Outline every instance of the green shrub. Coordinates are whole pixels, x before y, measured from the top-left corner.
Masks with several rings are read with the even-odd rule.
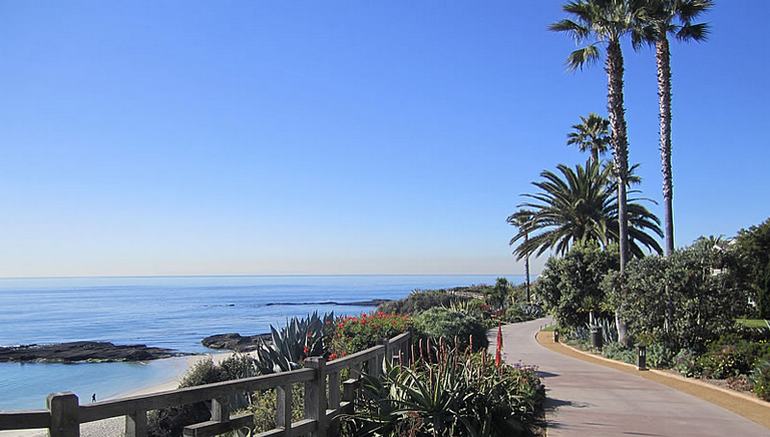
[[[755,305],[754,313],[758,318],[770,319],[770,218],[761,224],[740,230],[731,249],[736,255],[738,259],[734,266],[737,277],[743,288],[749,290]]]
[[[381,343],[383,338],[391,338],[408,330],[411,324],[411,318],[407,316],[377,312],[371,315],[363,314],[359,317],[354,316],[342,317],[337,320],[337,327],[332,343],[332,354],[329,358],[334,359],[372,347]]]
[[[397,436],[530,436],[544,397],[544,389],[533,369],[504,365],[497,369],[486,352],[468,355],[451,350],[440,353],[437,363],[416,362],[412,367],[388,367],[382,378],[364,377],[361,393],[356,401],[355,414],[344,417],[342,435]]]
[[[522,303],[512,305],[507,308],[503,316],[503,321],[507,323],[515,323],[533,320],[544,316],[544,311],[539,305]]]
[[[180,381],[179,388],[184,388],[248,377],[257,375],[254,359],[246,355],[236,354],[224,360],[219,364],[215,364],[210,357],[197,362],[189,368]],[[153,437],[169,437],[181,435],[184,426],[206,421],[210,418],[210,401],[152,411],[148,416],[148,434]],[[230,403],[236,408],[248,406],[248,395],[244,393],[231,396]]]
[[[476,318],[482,321],[486,328],[490,329],[497,326],[500,321],[498,317],[495,317],[496,313],[491,308],[483,299],[474,298],[469,300],[453,302],[449,305],[444,307],[452,311],[461,312],[465,314]]]
[[[716,350],[708,352],[698,359],[699,364],[703,371],[703,376],[716,379],[723,379],[740,375],[745,367],[738,352],[736,347],[732,345],[725,345]]]
[[[733,274],[734,257],[721,240],[701,238],[689,247],[677,251],[669,257],[649,256],[629,262],[622,281],[617,274],[608,275],[602,285],[605,290],[623,290],[616,298],[624,303],[620,308],[623,318],[628,321],[629,330],[638,336],[662,343],[673,350],[688,349],[702,352],[707,344],[733,328],[736,318],[746,311],[748,297],[738,285]]]
[[[609,272],[617,270],[619,266],[617,251],[612,249],[606,250],[592,244],[576,244],[564,257],[553,257],[549,258],[543,271],[537,282],[536,292],[542,299],[547,310],[554,314],[560,326],[569,327],[584,326],[589,320],[589,313],[593,312],[596,317],[610,317],[609,304],[604,288],[600,286],[604,278]]]
[[[604,345],[601,352],[604,357],[615,360],[631,364],[636,364],[636,354],[634,350],[627,348],[619,342],[615,342]]]
[[[669,368],[672,364],[677,353],[677,352],[660,343],[654,343],[647,346],[646,363],[650,368]]]
[[[713,378],[721,379],[749,374],[759,361],[770,357],[770,345],[765,341],[758,342],[743,340],[736,334],[728,334],[720,337],[718,341],[712,342],[708,347],[708,351],[698,360],[705,376]]]
[[[447,290],[430,290],[424,291],[416,290],[407,297],[403,299],[386,302],[378,306],[377,311],[380,312],[407,315],[411,315],[439,306],[449,306],[453,303],[467,301],[473,298],[464,293],[471,292],[483,292],[487,287],[464,287]]]
[[[682,349],[676,354],[672,360],[672,368],[681,374],[687,377],[699,377],[702,373],[702,369],[698,361],[698,356],[694,351],[687,349]]]
[[[254,419],[254,425],[252,435],[276,428],[276,413],[277,403],[275,390],[271,389],[256,393],[252,397],[252,403],[248,410],[253,413]],[[304,386],[301,384],[292,384],[292,420],[297,421],[302,420],[304,416],[303,403],[304,405]]]
[[[496,279],[496,284],[492,287],[487,288],[484,293],[484,298],[487,304],[496,309],[504,309],[509,305],[512,299],[513,288],[507,279],[501,277]]]
[[[472,337],[474,350],[484,349],[488,346],[487,334],[487,329],[483,323],[477,318],[458,311],[454,311],[447,308],[440,307],[431,309],[419,314],[413,318],[413,327],[420,336],[436,339],[443,338],[452,343],[456,337],[458,342],[457,346],[463,349],[469,346],[469,337]]]
[[[751,381],[753,385],[753,390],[755,394],[762,399],[770,401],[770,361],[760,361],[751,374]]]

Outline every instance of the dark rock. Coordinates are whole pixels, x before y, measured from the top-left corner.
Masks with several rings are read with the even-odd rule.
[[[149,347],[145,345],[117,345],[107,342],[79,341],[47,345],[38,345],[34,344],[9,347],[0,347],[0,362],[84,362],[144,361],[179,356],[181,353],[166,348]]]
[[[223,334],[218,334],[206,337],[200,342],[207,347],[213,349],[222,349],[231,350],[237,352],[249,352],[255,350],[259,344],[261,340],[270,340],[271,336],[270,334],[259,334],[251,336],[243,336],[237,333],[227,333]]]

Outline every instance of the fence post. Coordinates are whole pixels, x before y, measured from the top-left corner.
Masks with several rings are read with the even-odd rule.
[[[147,437],[147,414],[145,410],[137,411],[126,415],[125,428],[125,437]]]
[[[325,359],[321,357],[308,357],[304,363],[304,367],[316,369],[314,380],[305,383],[305,389],[304,410],[305,418],[317,421],[317,430],[310,435],[313,437],[326,437],[328,426],[326,414],[326,382]]]
[[[381,353],[375,353],[372,357],[367,360],[367,375],[374,377],[378,377],[380,374],[380,370],[382,367],[382,361],[380,358]]]
[[[393,359],[393,349],[390,344],[390,339],[386,338],[382,339],[382,343],[384,347],[384,361],[385,361],[392,365]]]
[[[328,401],[330,409],[338,409],[340,405],[340,377],[339,372],[333,372],[328,374],[328,387],[329,396]]]
[[[51,416],[51,422],[49,432],[50,437],[80,437],[79,410],[79,404],[78,397],[73,393],[67,392],[49,394],[47,398],[47,407]]]
[[[292,424],[292,387],[291,383],[286,385],[276,387],[277,404],[276,413],[276,426],[284,429],[284,435],[289,436]]]
[[[407,337],[402,344],[402,360],[401,364],[405,366],[410,365],[412,358],[410,352],[411,351],[412,337],[411,332]]]
[[[218,398],[212,399],[211,404],[210,410],[211,414],[211,421],[219,422],[223,423],[225,422],[229,422],[230,416],[229,399],[222,397],[224,398]]]
[[[356,363],[351,365],[350,370],[350,378],[353,379],[360,379],[361,375],[361,365],[360,363]]]

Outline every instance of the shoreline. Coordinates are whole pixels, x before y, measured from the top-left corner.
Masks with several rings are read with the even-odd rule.
[[[144,395],[177,389],[180,381],[191,367],[197,363],[210,357],[217,364],[234,354],[234,352],[222,352],[220,353],[201,354],[188,356],[184,366],[180,366],[180,371],[172,378],[168,378],[163,381],[139,387],[135,389],[104,398],[103,401],[107,401],[127,397]],[[81,437],[103,437],[122,436],[124,431],[125,417],[114,417],[81,425]],[[47,437],[47,430],[43,429],[35,430],[18,430],[0,431],[0,437]],[[86,403],[81,400],[82,405]]]

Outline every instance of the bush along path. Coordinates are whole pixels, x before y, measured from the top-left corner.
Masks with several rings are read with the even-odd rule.
[[[685,435],[714,436],[734,435],[751,436],[770,435],[770,429],[756,423],[711,403],[650,380],[601,365],[591,363],[547,349],[534,339],[541,325],[548,323],[548,318],[503,326],[503,360],[513,364],[520,362],[536,365],[547,389],[546,416],[549,436],[614,436],[628,434],[666,436],[681,436]],[[497,330],[489,331],[490,351],[495,351]]]

